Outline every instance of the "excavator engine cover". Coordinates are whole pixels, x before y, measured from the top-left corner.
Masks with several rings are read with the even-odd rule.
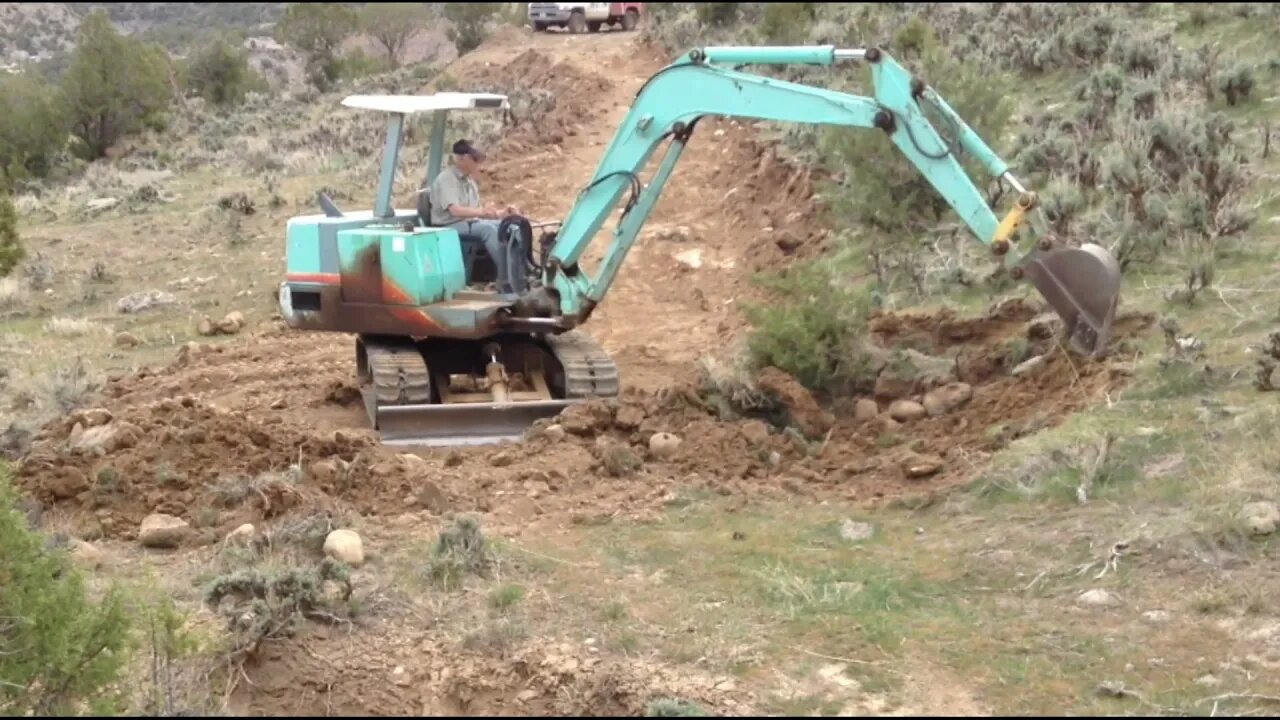
[[[1107,250],[1096,244],[1086,243],[1078,247],[1036,247],[1016,266],[1024,278],[1030,281],[1064,322],[1067,336],[1072,350],[1086,356],[1096,356],[1102,353],[1109,341],[1121,283],[1121,270],[1116,260]]]

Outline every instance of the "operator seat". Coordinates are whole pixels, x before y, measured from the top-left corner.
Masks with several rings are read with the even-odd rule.
[[[467,284],[484,284],[497,281],[496,263],[489,256],[479,235],[459,232],[460,241],[463,258]],[[431,222],[431,203],[428,189],[424,188],[418,195],[417,211],[421,225],[425,227],[438,227]]]

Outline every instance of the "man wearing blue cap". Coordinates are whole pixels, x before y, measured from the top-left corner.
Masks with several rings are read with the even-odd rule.
[[[500,243],[499,238],[499,225],[503,218],[520,213],[514,206],[507,206],[503,209],[490,205],[482,205],[474,175],[487,156],[467,140],[459,140],[453,146],[454,164],[439,174],[431,184],[431,224],[438,227],[452,227],[460,233],[469,233],[479,236],[496,266],[498,278],[498,291],[505,294],[514,293],[511,274],[523,269],[524,257],[518,242]]]

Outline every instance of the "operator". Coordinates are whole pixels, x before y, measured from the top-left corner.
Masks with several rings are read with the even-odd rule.
[[[454,160],[453,166],[445,169],[434,179],[430,187],[432,224],[439,227],[452,227],[460,233],[470,233],[480,237],[487,251],[495,263],[498,279],[498,292],[505,294],[514,293],[511,274],[521,272],[525,260],[518,242],[502,243],[499,239],[499,223],[505,217],[519,214],[518,208],[508,205],[503,210],[493,205],[481,205],[478,188],[474,175],[487,156],[465,139],[456,141],[452,149]]]

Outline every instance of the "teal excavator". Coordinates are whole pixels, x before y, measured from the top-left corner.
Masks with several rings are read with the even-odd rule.
[[[1001,259],[1014,278],[1029,281],[1063,320],[1070,348],[1088,357],[1101,353],[1108,342],[1120,287],[1120,268],[1110,253],[1099,245],[1068,246],[1045,233],[1035,194],[1024,188],[1008,167],[930,86],[879,49],[821,47],[712,47],[692,50],[647,79],[591,178],[562,222],[518,226],[514,239],[543,227],[539,251],[528,242],[519,294],[484,290],[493,270],[478,239],[431,223],[429,195],[422,190],[414,210],[392,208],[395,171],[406,119],[419,111],[433,113],[427,183],[441,168],[448,112],[509,107],[503,95],[447,93],[424,96],[351,96],[343,105],[388,113],[386,147],[373,211],[344,212],[322,193],[318,198],[323,214],[291,218],[287,227],[287,274],[278,293],[282,314],[290,328],[356,334],[356,374],[371,422],[386,443],[417,445],[475,444],[519,438],[534,420],[559,414],[566,406],[594,397],[616,397],[620,389],[618,367],[580,327],[604,299],[699,122],[708,116],[845,126],[879,131],[922,173],[984,246]],[[851,95],[751,74],[741,68],[761,64],[830,65],[858,61],[870,65],[874,97]],[[1016,202],[999,218],[958,162],[963,150],[1016,192]],[[584,251],[620,203],[624,203],[602,262],[593,273],[582,266]],[[638,173],[665,142],[665,152],[647,185]],[[924,113],[934,109],[951,136],[944,139]]]

